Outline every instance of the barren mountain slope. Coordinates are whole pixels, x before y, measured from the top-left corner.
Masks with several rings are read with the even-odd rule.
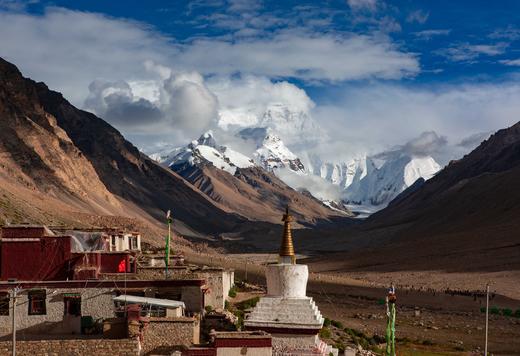
[[[176,218],[197,231],[206,232],[223,232],[232,230],[245,219],[228,212],[224,208],[213,202],[189,183],[171,171],[160,166],[143,155],[114,128],[93,114],[75,108],[58,93],[50,90],[43,84],[24,78],[15,66],[0,59],[0,168],[0,180],[7,182],[2,185],[4,205],[2,216],[11,217],[23,214],[18,218],[33,221],[36,214],[32,207],[31,195],[24,190],[37,192],[37,196],[49,201],[41,204],[42,216],[63,218],[74,212],[102,215],[139,216],[146,220],[163,220],[165,210],[172,209]]]
[[[174,170],[213,200],[235,211],[251,220],[279,223],[286,205],[289,204],[292,212],[298,222],[303,225],[313,225],[320,221],[324,222],[334,218],[346,218],[346,213],[335,211],[325,206],[321,202],[310,195],[306,195],[291,188],[274,175],[259,167],[237,168],[234,175],[217,168],[210,163],[204,162],[196,165],[184,164],[172,166]]]

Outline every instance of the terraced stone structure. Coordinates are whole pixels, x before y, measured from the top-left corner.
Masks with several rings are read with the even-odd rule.
[[[279,263],[267,266],[266,274],[267,284],[267,295],[261,298],[244,323],[247,330],[261,330],[272,334],[273,355],[329,355],[332,351],[332,355],[337,355],[338,350],[327,345],[319,339],[318,334],[323,325],[324,320],[317,306],[311,297],[306,296],[306,289],[308,278],[308,266],[296,264],[291,231],[291,225],[292,218],[287,209],[283,217],[284,225],[284,232],[279,254]]]

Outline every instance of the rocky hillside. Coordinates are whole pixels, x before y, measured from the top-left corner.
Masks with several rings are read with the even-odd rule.
[[[59,93],[49,90],[46,85],[24,78],[15,66],[0,59],[0,172],[2,195],[2,216],[9,221],[25,220],[52,223],[74,223],[74,213],[84,213],[96,215],[114,215],[141,218],[148,221],[162,221],[166,210],[171,209],[179,223],[197,231],[208,233],[229,231],[246,220],[212,201],[177,174],[162,167],[142,154],[115,129],[103,120],[90,113],[75,108]]]

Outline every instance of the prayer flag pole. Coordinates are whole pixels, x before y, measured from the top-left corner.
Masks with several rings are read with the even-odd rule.
[[[168,227],[168,235],[166,239],[165,254],[165,277],[168,278],[168,269],[170,261],[170,250],[171,230],[171,225],[173,220],[171,216],[171,212],[172,211],[168,210],[166,215]]]

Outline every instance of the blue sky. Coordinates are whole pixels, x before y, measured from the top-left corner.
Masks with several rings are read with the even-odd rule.
[[[460,155],[472,145],[461,144],[472,136],[478,140],[493,131],[516,122],[520,113],[520,1],[393,1],[387,0],[289,1],[217,0],[199,1],[32,1],[0,0],[0,56],[12,61],[27,75],[61,91],[76,105],[93,111],[108,120],[140,146],[169,141],[180,143],[206,129],[216,127],[219,116],[240,112],[259,112],[276,100],[311,116],[327,134],[319,148],[323,152],[340,152],[347,156],[361,152],[376,152],[414,139],[424,132],[433,132],[450,150],[443,157]],[[438,151],[438,141],[431,145]]]

